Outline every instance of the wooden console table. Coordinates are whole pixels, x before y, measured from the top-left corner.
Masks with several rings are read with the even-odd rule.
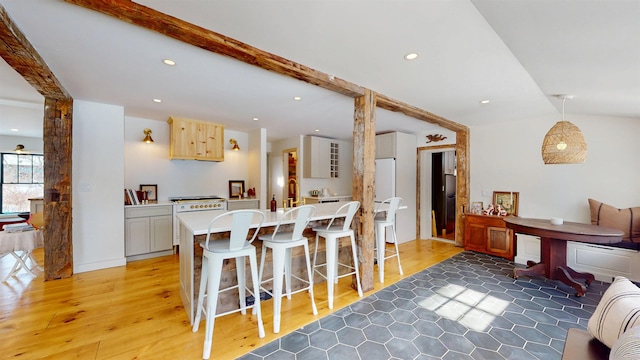
[[[616,229],[581,223],[565,222],[561,225],[552,225],[548,219],[532,219],[513,217],[504,217],[506,226],[516,232],[540,237],[541,243],[541,263],[536,263],[532,261],[527,262],[527,268],[514,268],[514,279],[521,275],[530,276],[543,275],[552,280],[558,280],[576,289],[578,298],[585,294],[588,286],[594,279],[593,274],[577,272],[566,265],[566,241],[571,241],[596,244],[608,244],[620,242],[623,235],[622,231]],[[581,282],[576,281],[576,279],[583,279],[587,286]]]

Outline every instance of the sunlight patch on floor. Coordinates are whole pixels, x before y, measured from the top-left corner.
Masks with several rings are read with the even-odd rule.
[[[501,315],[510,302],[477,291],[471,290],[455,284],[450,284],[441,288],[437,289],[435,294],[420,302],[420,306],[435,312],[442,317],[456,321],[470,329],[478,331],[482,331],[489,327],[495,317]]]

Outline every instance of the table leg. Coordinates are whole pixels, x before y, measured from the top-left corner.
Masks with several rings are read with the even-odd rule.
[[[577,281],[573,278],[586,278],[587,284],[590,284],[593,279],[594,278],[592,274],[584,273],[579,273],[568,267],[561,267],[556,268],[556,279],[572,287],[576,290],[576,296],[579,297],[583,296],[586,292],[587,288],[584,284]]]
[[[514,279],[521,275],[530,276],[543,275],[552,280],[558,280],[572,287],[577,291],[576,296],[581,297],[586,293],[587,289],[584,283],[576,281],[576,279],[584,279],[587,286],[594,280],[594,276],[589,273],[580,273],[566,266],[566,241],[551,238],[541,237],[541,262],[537,263],[530,261],[527,262],[527,268],[514,268]]]

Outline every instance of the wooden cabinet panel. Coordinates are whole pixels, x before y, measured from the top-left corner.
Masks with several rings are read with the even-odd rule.
[[[224,161],[224,125],[201,121],[174,117],[170,117],[168,121],[170,125],[170,159],[200,160],[211,161]]]
[[[166,255],[173,253],[173,226],[172,205],[159,205],[157,206],[129,206],[125,208],[125,255],[128,261]]]
[[[172,217],[170,214],[165,216],[160,216],[150,217],[150,252],[168,250],[172,249],[173,245]]]
[[[464,249],[468,250],[480,252],[502,257],[512,260],[515,252],[514,239],[512,230],[506,228],[505,222],[501,217],[469,214],[465,214]]]
[[[311,136],[306,136],[304,139],[304,178],[331,178],[331,139]]]
[[[396,135],[395,131],[390,133],[381,134],[375,136],[376,150],[376,159],[385,158],[396,158]]]

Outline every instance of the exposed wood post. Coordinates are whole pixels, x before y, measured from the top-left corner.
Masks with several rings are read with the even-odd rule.
[[[375,119],[376,95],[373,91],[366,89],[364,96],[355,98],[353,142],[353,199],[361,202],[360,212],[354,218],[355,229],[359,253],[358,257],[360,262],[359,267],[362,290],[369,291],[373,289],[374,247],[374,183],[375,161]]]
[[[73,270],[72,241],[71,184],[72,170],[71,166],[72,152],[72,99],[24,35],[9,17],[4,8],[0,5],[0,56],[41,94],[45,97],[43,130],[44,150],[44,205],[44,217],[45,225],[44,236],[45,280],[49,280],[70,277]]]
[[[43,126],[44,132],[44,162],[45,168],[44,195],[45,239],[44,243],[45,253],[45,280],[50,280],[70,277],[73,272],[72,221],[72,175],[72,120],[73,100],[57,100],[46,98]]]
[[[456,132],[456,169],[457,173],[456,180],[456,210],[455,233],[455,244],[458,246],[463,246],[464,225],[463,216],[466,211],[468,211],[470,205],[469,198],[470,175],[469,168],[468,149],[469,151],[469,129],[465,128]]]

